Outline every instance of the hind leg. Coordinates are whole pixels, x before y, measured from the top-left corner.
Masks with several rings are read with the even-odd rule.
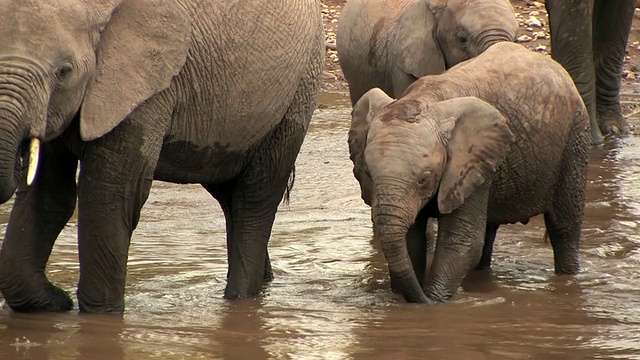
[[[483,247],[482,256],[475,270],[479,270],[486,271],[490,270],[492,258],[492,253],[495,239],[499,225],[493,224],[487,224],[486,229],[484,243]]]
[[[576,130],[567,146],[559,178],[550,210],[544,213],[545,224],[554,253],[554,266],[556,274],[576,274],[580,271],[579,256],[579,247],[584,210],[586,179],[589,145],[588,135],[584,131]]]
[[[203,186],[219,203],[225,216],[226,224],[227,248],[228,250],[230,248],[230,244],[233,237],[233,226],[232,197],[234,182],[230,182],[222,184],[203,184]],[[274,278],[269,255],[267,249],[265,256],[265,260],[263,280],[265,282],[271,282]]]
[[[258,294],[265,278],[270,278],[269,274],[265,275],[268,260],[267,247],[278,206],[284,195],[291,189],[295,162],[301,147],[316,105],[315,98],[318,88],[319,69],[314,68],[310,77],[302,81],[290,105],[279,124],[252,153],[247,165],[235,182],[231,196],[232,233],[228,240],[228,256],[229,262],[228,281],[224,296],[228,299],[248,298]]]

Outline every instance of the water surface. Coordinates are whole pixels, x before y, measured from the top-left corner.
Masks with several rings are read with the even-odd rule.
[[[155,182],[132,241],[129,260],[125,314],[122,320],[111,316],[78,315],[77,310],[67,314],[20,314],[0,311],[0,359],[263,359],[547,359],[640,358],[640,187],[640,138],[634,136],[611,142],[592,152],[581,255],[583,272],[574,278],[554,276],[551,246],[543,242],[543,220],[536,218],[527,225],[501,226],[496,243],[492,274],[472,274],[452,303],[433,306],[407,304],[390,292],[386,264],[372,237],[369,208],[362,202],[348,155],[347,140],[350,110],[345,96],[325,95],[311,127],[298,160],[296,182],[290,204],[280,207],[269,248],[276,278],[259,299],[231,302],[222,299],[226,274],[225,223],[218,204],[199,186]],[[47,271],[53,282],[74,293],[78,277],[76,223],[71,221],[56,244]],[[9,205],[0,206],[1,232],[5,231]]]

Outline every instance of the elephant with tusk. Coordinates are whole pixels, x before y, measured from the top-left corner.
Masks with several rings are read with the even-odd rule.
[[[0,252],[0,292],[13,311],[67,311],[74,306],[68,293],[50,282],[44,271],[54,243],[77,206],[80,276],[77,291],[79,311],[123,313],[128,248],[153,180],[200,184],[221,204],[227,224],[228,272],[224,297],[230,299],[254,297],[272,277],[267,247],[278,205],[290,189],[294,165],[314,111],[322,72],[324,38],[319,0],[245,0],[241,1],[171,0],[0,0],[0,203],[6,202],[17,193]]]

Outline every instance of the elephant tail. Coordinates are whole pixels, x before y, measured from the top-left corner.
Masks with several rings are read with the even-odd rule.
[[[284,195],[282,200],[285,205],[289,205],[290,203],[290,197],[291,191],[293,188],[295,180],[295,164],[292,169],[288,179],[287,184]]]

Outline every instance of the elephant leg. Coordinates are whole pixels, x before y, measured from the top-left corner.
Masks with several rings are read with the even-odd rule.
[[[550,210],[544,213],[545,226],[554,252],[554,266],[556,274],[576,274],[580,271],[579,256],[579,249],[582,223],[584,212],[586,179],[589,155],[584,146],[587,140],[585,134],[578,131],[573,134],[567,146],[569,153],[565,155]]]
[[[227,246],[227,250],[231,249],[230,243],[231,245],[233,231],[232,200],[233,187],[235,182],[228,182],[228,183],[213,185],[207,185],[203,184],[203,186],[219,203],[225,216],[226,224]],[[265,256],[265,266],[263,278],[264,283],[273,281],[274,277],[269,255],[267,249]],[[227,280],[229,275],[227,274]]]
[[[231,239],[228,246],[229,265],[228,280],[224,295],[225,299],[236,299],[252,297],[260,292],[265,276],[265,270],[268,260],[267,247],[278,206],[286,192],[291,190],[295,173],[294,165],[308,128],[316,104],[314,99],[318,89],[317,80],[309,78],[302,81],[290,105],[279,124],[253,152],[247,166],[237,180],[233,190],[231,210],[233,219]],[[316,68],[308,73],[317,73]]]
[[[621,76],[624,60],[626,46],[635,10],[635,1],[623,0],[611,1],[595,0],[595,4],[593,16],[593,48],[596,79],[596,103],[598,122],[603,134],[627,134],[630,129],[629,125],[622,115],[620,101]]]
[[[592,48],[592,24],[593,0],[546,0],[545,4],[549,17],[549,24],[551,35],[552,57],[565,68],[573,80],[584,102],[590,117],[591,141],[593,145],[600,145],[604,142],[596,118],[596,90],[595,69]]]
[[[0,253],[0,290],[7,303],[13,310],[29,312],[40,311],[67,311],[73,309],[73,302],[68,293],[51,283],[47,278],[45,270],[55,240],[73,214],[76,203],[76,178],[77,160],[58,140],[42,144],[38,172],[34,183],[30,187],[22,183],[18,189]]]
[[[80,275],[77,294],[80,311],[94,313],[122,313],[124,309],[124,294],[128,253],[132,233],[137,226],[141,209],[149,195],[154,172],[159,156],[165,131],[151,131],[143,125],[153,122],[157,129],[163,129],[170,119],[153,117],[153,121],[146,119],[153,114],[150,107],[138,109],[107,135],[88,144],[81,160],[80,173],[78,183],[78,245],[80,268]]]
[[[482,256],[475,270],[479,270],[486,271],[490,270],[491,265],[493,248],[495,239],[499,225],[497,224],[487,224],[486,228],[483,248],[482,252]]]
[[[490,184],[486,183],[481,186],[459,207],[450,214],[440,216],[438,220],[438,236],[434,261],[426,287],[426,295],[432,302],[443,302],[448,300],[456,293],[464,278],[478,263],[482,255],[483,239],[485,233],[487,217],[487,206]]]

